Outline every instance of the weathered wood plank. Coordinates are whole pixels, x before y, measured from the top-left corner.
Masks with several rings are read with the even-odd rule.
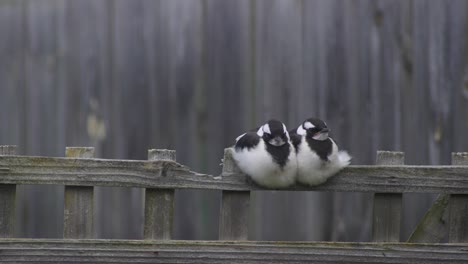
[[[93,187],[85,186],[65,186],[64,196],[65,194],[64,203],[64,223],[63,238],[94,238],[94,216]],[[87,148],[83,147],[66,147],[66,157],[81,158],[94,158],[94,148],[90,147]]]
[[[449,208],[450,194],[440,194],[426,213],[423,218],[418,224],[413,232],[410,236],[407,242],[416,243],[437,243],[442,241],[446,237],[448,233],[449,217]],[[466,165],[466,158],[461,155],[456,155],[452,152],[452,165]]]
[[[456,243],[464,243],[468,242],[468,195],[451,195],[449,202],[449,242]],[[455,165],[468,165],[468,155],[467,151],[462,153],[452,153],[452,163]]]
[[[335,242],[263,242],[205,241],[173,241],[141,240],[63,240],[41,239],[2,239],[0,243],[0,262],[22,261],[65,262],[99,262],[178,263],[191,263],[195,262],[212,263],[293,263],[316,262],[325,263],[465,263],[468,256],[468,244],[419,244],[397,243],[357,243]]]
[[[164,189],[148,188],[146,190],[145,197],[144,238],[147,239],[166,239],[164,240],[172,239],[173,233],[174,198],[174,189]],[[148,160],[154,161],[155,160],[167,160],[176,161],[176,152],[173,150],[161,150],[153,149],[148,151]]]
[[[187,167],[172,161],[148,161],[93,159],[79,159],[48,157],[12,156],[0,157],[0,184],[48,184],[94,186],[111,186],[153,188],[204,189],[230,190],[235,191],[262,190],[262,188],[246,181],[246,176],[242,174],[232,174],[228,177],[207,175],[194,172]],[[379,166],[362,165],[358,166],[349,166],[325,183],[317,187],[295,186],[282,190],[311,191],[377,192],[389,192],[393,193],[406,192],[426,192],[464,194],[468,194],[468,166]]]
[[[0,238],[10,237],[14,237],[15,227],[15,223],[16,195],[16,184],[0,184]],[[5,155],[16,155],[16,146],[0,146],[0,156]]]
[[[450,195],[448,194],[440,194],[431,207],[426,213],[413,232],[410,236],[407,242],[412,243],[438,243],[447,235],[448,223],[448,206]]]
[[[250,202],[250,191],[237,192],[229,191],[222,191],[222,201],[220,210],[219,233],[219,240],[248,240],[248,233]],[[228,148],[224,150],[223,167],[223,174],[236,173],[240,172],[240,171],[232,157],[232,148]]]
[[[384,241],[387,242],[398,242],[400,235],[401,210],[402,204],[402,193],[375,193],[374,198],[373,225],[372,236],[372,240],[380,242]],[[400,165],[404,164],[404,152],[398,152],[378,151],[376,165]]]

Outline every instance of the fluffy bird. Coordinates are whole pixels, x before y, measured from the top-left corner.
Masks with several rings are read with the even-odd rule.
[[[295,151],[290,139],[286,126],[281,122],[277,120],[269,120],[268,122],[254,131],[245,133],[236,138],[236,142],[233,148],[233,157],[241,171],[251,177],[254,182],[261,186],[268,188],[283,188],[291,185],[295,183],[297,172],[297,163]]]
[[[298,170],[297,181],[301,183],[314,186],[324,183],[327,179],[335,174],[345,167],[350,164],[351,156],[345,151],[339,151],[337,144],[329,136],[330,131],[324,121],[316,118],[309,118],[302,123],[297,129],[290,131],[291,139],[296,151],[298,166]]]

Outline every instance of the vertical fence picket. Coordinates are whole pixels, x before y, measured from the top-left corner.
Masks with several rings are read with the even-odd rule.
[[[145,208],[144,239],[151,239],[168,240],[172,239],[173,233],[174,196],[174,189],[163,189],[147,188],[145,195]],[[148,160],[169,160],[176,161],[176,152],[173,150],[163,150],[153,149],[148,151]]]
[[[401,208],[402,206],[402,194],[398,193],[376,193],[374,196],[373,219],[372,241],[379,242],[398,242],[400,237]],[[404,165],[404,153],[400,152],[378,151],[376,163],[378,165]]]
[[[468,195],[460,194],[454,194],[450,196],[449,205],[449,242],[454,243],[464,243],[468,242]],[[468,153],[464,152],[465,153],[452,153],[452,165],[468,165]]]
[[[64,213],[64,223],[63,238],[94,238],[94,224],[93,187],[85,186],[65,186]],[[66,157],[71,158],[94,158],[94,148],[90,147],[66,147]]]
[[[0,184],[0,238],[8,238],[14,236],[15,228],[15,219],[16,197],[16,184]],[[0,146],[0,155],[16,155],[16,146]]]
[[[240,192],[232,191],[222,191],[222,199],[220,212],[219,231],[219,240],[248,240],[248,235],[249,210],[250,204],[250,191],[244,191]],[[224,151],[223,168],[223,175],[227,175],[224,177],[229,177],[228,174],[231,173],[240,172],[232,157],[232,150],[228,148]]]

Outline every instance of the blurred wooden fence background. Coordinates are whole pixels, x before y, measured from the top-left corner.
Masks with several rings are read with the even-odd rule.
[[[339,144],[353,154],[353,164],[373,164],[376,149],[398,150],[406,152],[406,164],[450,164],[450,151],[468,151],[468,0],[431,1],[427,0],[360,0],[352,1],[330,0],[160,0],[0,0],[0,144],[17,144],[24,155],[64,156],[65,145],[94,146],[98,158],[146,159],[147,147],[177,149],[177,160],[201,172],[217,174],[224,147],[231,145],[237,135],[271,117],[282,119],[289,126],[296,126],[308,116],[319,116],[326,120]],[[301,240],[370,240],[371,205],[368,194],[276,193],[260,193],[253,197],[252,239]],[[60,216],[63,211],[63,187],[23,186],[18,191],[18,237],[59,237],[63,228]],[[138,238],[142,227],[143,215],[141,190],[100,187],[96,197],[98,225],[96,232],[102,238]],[[184,200],[175,209],[176,220],[174,238],[217,239],[217,213],[220,195],[218,191],[177,191],[175,200]],[[410,194],[403,197],[402,241],[406,239],[433,199],[430,195]]]

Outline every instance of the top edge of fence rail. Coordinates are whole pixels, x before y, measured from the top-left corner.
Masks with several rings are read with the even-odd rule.
[[[143,160],[85,159],[72,158],[30,156],[0,156],[0,184],[43,184],[93,186],[137,187],[146,188],[179,189],[206,189],[244,191],[265,189],[248,182],[245,175],[240,173],[227,173],[217,176],[203,174],[192,171],[186,166],[170,160],[157,160],[153,161]],[[292,191],[328,191],[351,192],[384,192],[399,193],[403,192],[438,193],[451,193],[468,194],[468,166],[459,166],[385,165],[353,165],[344,169],[324,184],[314,187],[297,185],[281,190]]]

